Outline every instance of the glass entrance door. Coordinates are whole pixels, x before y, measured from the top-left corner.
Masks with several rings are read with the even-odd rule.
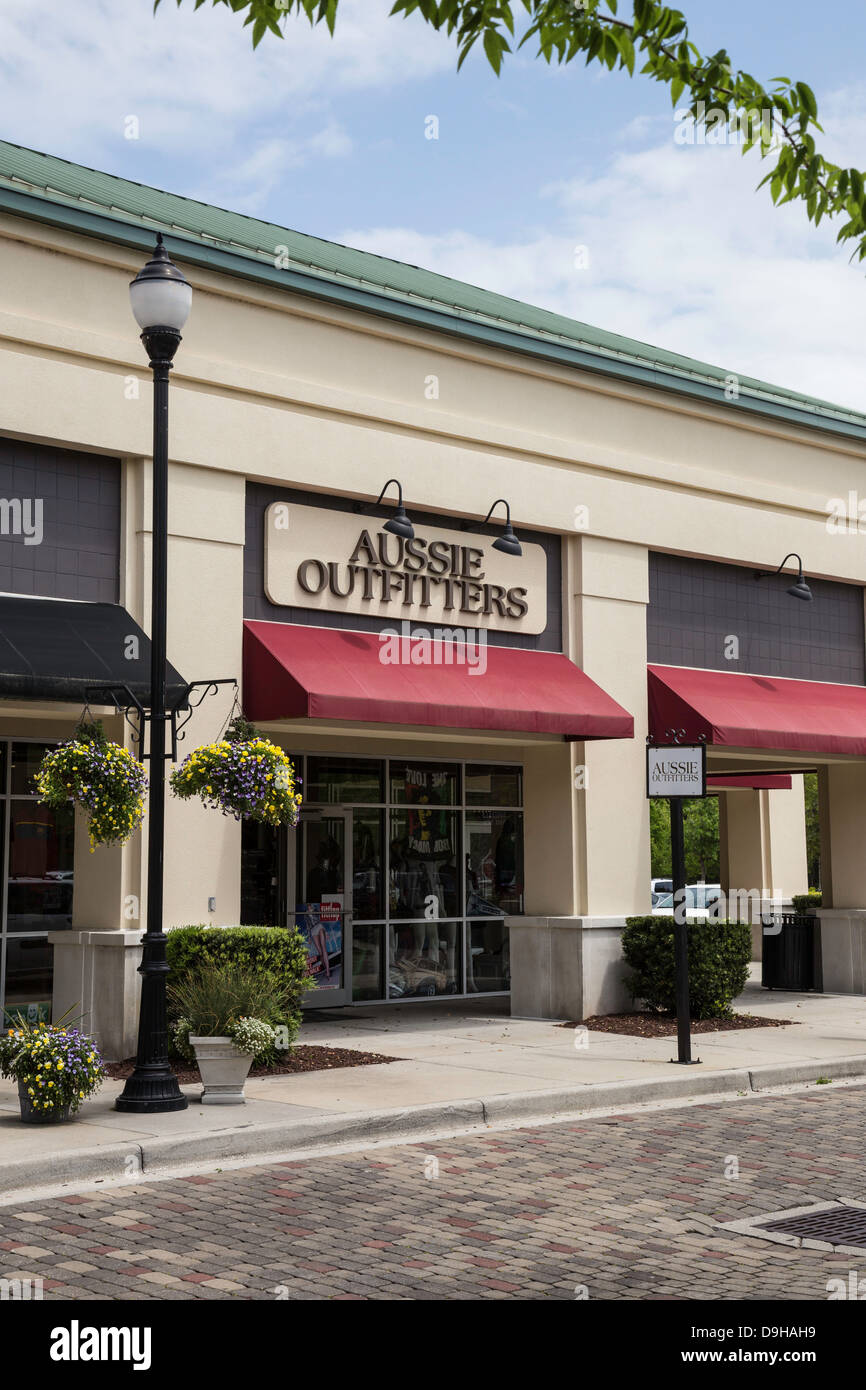
[[[327,813],[302,812],[297,833],[290,841],[295,853],[294,875],[295,895],[294,915],[296,925],[307,941],[311,989],[304,1001],[306,1007],[331,1007],[351,1001],[351,981],[348,963],[351,959],[351,898],[348,886],[351,882],[351,811],[328,809]]]

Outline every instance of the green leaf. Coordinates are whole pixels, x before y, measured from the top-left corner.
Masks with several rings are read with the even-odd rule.
[[[809,86],[802,82],[796,82],[796,89],[801,99],[801,103],[810,116],[814,117],[817,116],[817,103],[814,94]]]
[[[483,42],[484,50],[490,64],[497,76],[500,75],[503,53],[503,48],[507,48],[507,44],[503,37],[490,27],[484,31]]]

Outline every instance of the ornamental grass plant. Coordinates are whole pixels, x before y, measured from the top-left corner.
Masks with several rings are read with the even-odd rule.
[[[176,1050],[187,1061],[194,1061],[194,1051],[189,1036],[230,1037],[241,1051],[249,1051],[260,1061],[274,1060],[278,1044],[286,1049],[296,1031],[294,994],[290,984],[282,980],[270,969],[255,965],[221,964],[188,974],[168,986],[169,1004],[175,1019],[171,1034]]]
[[[65,806],[71,799],[80,806],[87,817],[91,852],[99,845],[125,843],[140,826],[144,815],[144,799],[147,783],[146,769],[128,750],[107,738],[102,722],[85,722],[78,724],[71,740],[46,753],[33,779],[41,801],[55,809]]]

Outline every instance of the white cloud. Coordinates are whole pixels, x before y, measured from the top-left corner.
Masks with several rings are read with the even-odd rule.
[[[731,147],[676,147],[674,111],[616,122],[616,107],[603,108],[580,148],[582,176],[539,188],[537,200],[517,202],[501,235],[481,236],[418,196],[436,231],[414,229],[408,211],[403,226],[359,227],[340,239],[559,311],[574,318],[776,383],[866,409],[866,373],[862,368],[863,269],[848,265],[846,248],[836,248],[833,228],[810,226],[799,204],[776,210],[756,184],[767,166]],[[253,53],[249,33],[227,7],[162,4],[154,18],[151,0],[83,0],[52,6],[49,20],[37,27],[26,5],[0,0],[0,132],[9,140],[264,217],[286,203],[295,171],[326,159],[339,176],[340,161],[361,156],[353,121],[369,93],[386,94],[441,76],[443,97],[453,99],[454,43],[414,18],[389,18],[390,0],[341,0],[335,39],[292,16],[285,41],[266,38]],[[866,85],[820,96],[826,153],[842,162],[861,162],[866,136]],[[534,111],[529,91],[515,85],[472,89],[489,106]],[[508,150],[491,130],[485,155],[507,168]],[[125,117],[138,116],[141,140],[124,140]],[[546,68],[545,82],[573,81],[573,71]],[[575,246],[588,247],[589,268],[577,269]],[[625,78],[594,74],[612,94]],[[303,223],[313,204],[291,201]],[[533,60],[521,56],[513,66],[528,72]],[[459,83],[475,81],[467,67]]]
[[[312,30],[304,18],[288,17],[284,40],[267,36],[253,53],[249,29],[225,6],[194,11],[189,0],[180,8],[165,0],[154,16],[151,0],[84,0],[54,5],[45,23],[35,26],[28,7],[0,0],[0,128],[4,139],[134,178],[139,154],[177,169],[189,183],[189,167],[196,170],[196,187],[176,187],[172,190],[202,197],[223,197],[236,186],[238,199],[264,197],[276,173],[313,157],[341,158],[351,150],[351,141],[330,109],[339,95],[406,84],[454,67],[453,44],[427,30],[418,43],[418,19],[405,23],[388,17],[389,0],[342,0],[334,39],[323,24]],[[124,119],[132,114],[139,119],[140,142],[124,140]],[[262,169],[262,184],[250,188],[258,160]]]
[[[774,209],[766,189],[754,191],[767,166],[732,147],[680,147],[673,144],[673,120],[670,139],[652,148],[618,155],[600,177],[563,181],[542,191],[551,207],[549,223],[505,244],[458,230],[427,236],[404,227],[346,231],[343,241],[409,262],[560,312],[581,321],[785,387],[866,410],[866,373],[863,366],[863,323],[866,318],[866,280],[862,269],[848,263],[848,251],[835,245],[835,228],[814,228],[798,203]],[[859,131],[866,130],[866,92],[836,98],[846,123],[832,134],[839,151],[856,146]],[[588,247],[589,268],[577,269],[575,247]]]

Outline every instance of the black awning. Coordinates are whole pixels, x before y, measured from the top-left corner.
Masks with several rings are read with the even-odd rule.
[[[150,702],[150,641],[125,608],[119,605],[9,596],[0,596],[0,698],[46,699],[83,702],[88,696],[92,703],[111,703],[110,699],[99,700],[99,690],[124,684],[146,708]],[[167,703],[185,702],[186,682],[170,664],[167,669]]]

